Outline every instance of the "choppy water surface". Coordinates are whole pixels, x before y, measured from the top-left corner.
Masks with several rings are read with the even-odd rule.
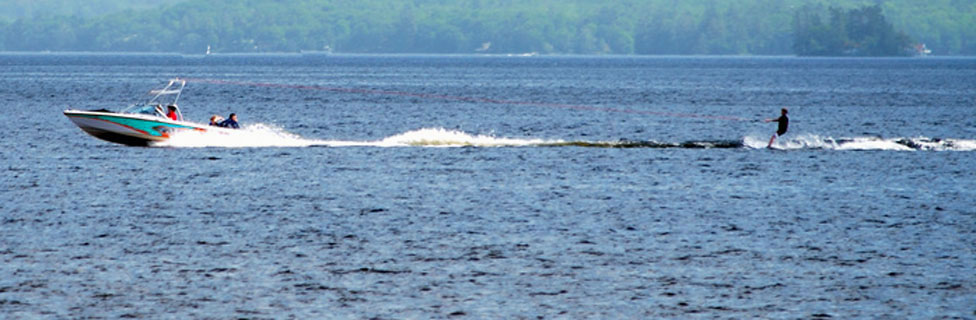
[[[712,318],[976,317],[976,59],[877,59],[384,56],[266,56],[0,55],[0,100],[3,104],[0,195],[0,313],[6,318]],[[63,109],[117,109],[145,98],[144,92],[175,76],[190,79],[181,102],[186,117],[203,123],[211,114],[238,113],[245,128],[233,137],[186,134],[153,148],[124,147],[86,136],[60,113]],[[790,107],[791,128],[772,151],[763,148],[775,125],[756,121],[777,116],[781,106]]]

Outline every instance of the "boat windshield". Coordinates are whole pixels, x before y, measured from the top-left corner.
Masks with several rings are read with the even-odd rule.
[[[167,116],[166,115],[161,105],[157,104],[153,105],[143,104],[139,104],[137,105],[133,105],[125,109],[122,113],[129,113],[140,114],[153,115],[163,117]]]
[[[161,89],[152,90],[148,93],[153,96],[149,101],[143,104],[138,104],[130,106],[122,110],[121,113],[128,113],[152,115],[167,118],[167,110],[172,108],[175,112],[178,120],[183,120],[183,116],[177,104],[186,81],[181,79],[174,79],[169,81],[167,85]]]

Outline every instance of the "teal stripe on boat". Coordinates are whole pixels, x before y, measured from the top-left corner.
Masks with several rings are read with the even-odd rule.
[[[156,127],[163,126],[168,128],[183,129],[193,129],[194,127],[149,120],[137,119],[102,115],[74,115],[77,116],[98,119],[115,123],[122,125],[131,127],[135,129],[143,131],[153,136],[162,136],[162,133],[155,129]]]

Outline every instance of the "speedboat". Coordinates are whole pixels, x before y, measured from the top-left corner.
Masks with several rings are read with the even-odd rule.
[[[156,142],[168,140],[173,133],[189,130],[203,132],[213,131],[224,132],[230,132],[226,129],[192,122],[184,120],[177,103],[187,80],[177,79],[172,79],[164,88],[150,91],[152,97],[147,103],[132,105],[118,112],[114,112],[105,109],[91,110],[66,110],[62,112],[83,131],[95,137],[106,141],[133,146],[149,146]],[[176,113],[174,117],[168,114]]]

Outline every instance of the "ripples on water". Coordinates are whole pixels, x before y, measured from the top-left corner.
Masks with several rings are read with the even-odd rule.
[[[905,59],[679,58],[340,56],[211,57],[84,55],[0,55],[0,101],[4,104],[0,238],[0,313],[15,318],[204,318],[648,318],[725,317],[734,318],[975,317],[976,200],[972,154],[976,123],[976,64],[970,59]],[[263,86],[194,82],[188,86],[182,104],[187,117],[203,122],[210,114],[237,112],[246,128],[233,138],[183,135],[158,149],[117,146],[86,136],[59,113],[66,108],[116,108],[170,77],[276,84]],[[783,105],[791,107],[791,130],[773,151],[762,148],[775,126],[752,120],[773,117]]]

